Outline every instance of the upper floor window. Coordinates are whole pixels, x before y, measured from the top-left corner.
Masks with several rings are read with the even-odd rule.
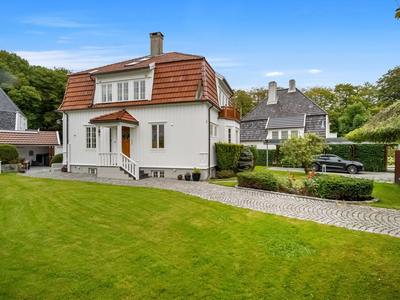
[[[106,84],[102,85],[102,102],[111,102],[112,100],[112,84]]]
[[[96,127],[86,127],[86,148],[96,148]]]
[[[239,144],[239,131],[240,130],[236,129],[236,143]]]
[[[156,124],[152,125],[152,148],[155,149],[153,148],[158,149],[156,148],[163,149],[164,147],[164,124]]]
[[[294,135],[297,139],[298,135],[298,130],[294,130],[294,132],[292,129],[291,134],[292,135]]]
[[[129,100],[129,96],[128,98],[129,93],[128,82],[124,82],[122,83],[118,83],[117,86],[117,91],[118,97],[117,95],[118,101],[125,101]]]
[[[231,130],[229,127],[228,132],[228,143],[231,143]]]
[[[217,125],[211,123],[210,128],[210,136],[213,137],[217,137]]]
[[[279,139],[279,131],[272,131],[272,139]]]
[[[288,139],[288,131],[281,131],[281,139]]]
[[[135,81],[133,82],[134,86],[134,100],[140,100],[145,99],[145,93],[146,95],[145,86],[145,80],[141,80],[139,81]]]

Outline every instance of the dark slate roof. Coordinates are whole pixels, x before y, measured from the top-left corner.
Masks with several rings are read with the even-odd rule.
[[[301,116],[283,118],[269,118],[269,120],[267,124],[267,129],[271,129],[290,128],[300,128],[304,127],[305,115]]]
[[[21,114],[25,117],[25,116],[22,112],[8,96],[0,87],[0,111],[15,112],[17,112]]]
[[[240,137],[241,141],[258,141],[266,139],[267,135],[267,131],[265,128],[267,120],[266,119],[264,120],[258,120],[250,122],[242,122],[241,124]]]
[[[267,105],[268,98],[266,98],[243,118],[242,118],[241,122],[256,120],[265,120],[269,118],[281,118],[294,117],[308,115],[327,115],[326,111],[321,108],[315,103],[300,91],[297,88],[295,92],[288,93],[288,89],[282,89],[277,91],[277,95],[278,99],[276,104]]]

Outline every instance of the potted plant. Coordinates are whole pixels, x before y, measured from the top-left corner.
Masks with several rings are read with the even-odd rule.
[[[192,175],[193,181],[199,181],[201,176],[201,170],[197,168],[194,168]]]
[[[189,172],[186,172],[185,175],[185,179],[186,181],[190,181],[190,179],[191,177]]]
[[[177,177],[178,180],[182,180],[183,177],[182,174],[179,174]]]

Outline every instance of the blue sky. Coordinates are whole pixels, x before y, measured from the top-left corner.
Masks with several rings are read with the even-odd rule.
[[[17,53],[32,64],[50,67],[63,67],[75,71],[92,68],[149,54],[149,32],[161,31],[164,35],[164,52],[174,51],[205,56],[214,69],[225,76],[232,87],[246,89],[256,86],[267,86],[269,81],[276,80],[279,86],[287,87],[290,79],[295,79],[299,88],[318,85],[331,86],[342,83],[362,84],[367,81],[374,82],[389,70],[400,64],[400,21],[393,18],[397,7],[396,0],[362,1],[289,0],[285,1],[208,1],[106,1],[54,1],[2,1],[0,24],[0,49]]]

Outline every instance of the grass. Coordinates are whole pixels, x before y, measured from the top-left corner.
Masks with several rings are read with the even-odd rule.
[[[400,239],[383,235],[355,231],[243,209],[167,190],[24,177],[12,174],[1,174],[0,217],[0,299],[140,299],[145,298],[176,299],[199,298],[234,299],[266,298],[271,299],[396,299],[400,292]]]
[[[378,198],[379,202],[368,204],[361,204],[364,205],[393,209],[400,209],[400,187],[396,184],[382,183],[374,182],[374,189],[372,195],[374,198]],[[230,178],[225,180],[231,182],[218,182],[225,179],[216,180],[212,180],[211,183],[220,185],[224,186],[233,187],[237,184],[237,178]],[[278,176],[284,177],[289,174],[289,172],[283,171],[270,170],[268,171]],[[290,172],[291,173],[295,174],[295,178],[301,180],[305,179],[307,177],[305,173],[295,172]],[[256,166],[254,172],[265,172],[265,167],[260,166]]]

